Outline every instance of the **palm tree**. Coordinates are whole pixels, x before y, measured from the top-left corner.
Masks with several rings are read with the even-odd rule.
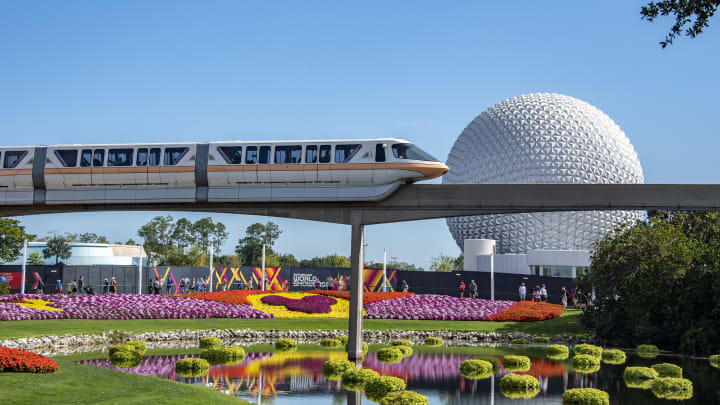
[[[45,259],[55,256],[57,265],[60,259],[66,260],[71,257],[71,247],[67,241],[62,236],[56,235],[51,238],[46,242],[46,246],[43,250],[43,255]]]

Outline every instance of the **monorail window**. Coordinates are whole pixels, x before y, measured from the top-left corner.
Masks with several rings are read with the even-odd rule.
[[[385,162],[386,160],[385,149],[384,144],[376,144],[376,148],[375,159],[376,162]]]
[[[161,149],[159,148],[152,148],[150,149],[149,160],[149,166],[159,166],[160,164]]]
[[[246,148],[246,156],[245,163],[248,164],[256,164],[257,162],[257,147],[255,146],[250,146]]]
[[[302,162],[302,146],[298,145],[291,146],[275,146],[275,158],[274,162],[277,164],[293,164]]]
[[[305,163],[317,163],[318,155],[317,145],[309,145],[307,146],[306,147],[306,154]]]
[[[6,151],[4,157],[3,168],[14,168],[17,166],[27,153],[27,151]]]
[[[147,166],[148,160],[148,149],[146,148],[139,148],[137,151],[137,155],[136,166]]]
[[[320,148],[319,159],[319,163],[330,163],[331,157],[331,145],[321,145]]]
[[[103,166],[104,162],[105,149],[95,149],[93,155],[93,167],[99,167]]]
[[[184,155],[187,152],[188,148],[165,148],[164,156],[163,161],[163,165],[167,166],[172,165],[177,165]]]
[[[217,147],[220,153],[226,161],[227,163],[232,164],[242,164],[242,147]]]
[[[335,150],[335,163],[345,163],[351,160],[351,159],[360,149],[361,145],[357,144],[350,145],[336,145]]]
[[[75,167],[77,163],[78,151],[74,149],[70,150],[55,150],[55,154],[61,163],[65,167]]]
[[[270,163],[271,146],[262,146],[260,147],[259,156],[259,164],[266,164]]]
[[[434,157],[429,154],[418,147],[414,145],[406,143],[401,144],[395,144],[392,146],[393,156],[399,159],[419,160],[428,161],[437,161]]]
[[[107,166],[132,166],[133,158],[133,149],[110,149],[108,152],[108,157]]]
[[[90,167],[92,164],[92,150],[86,149],[87,150],[82,150],[81,155],[80,162],[80,166],[83,167]]]

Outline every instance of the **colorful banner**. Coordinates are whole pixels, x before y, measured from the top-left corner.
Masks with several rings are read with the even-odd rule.
[[[10,290],[21,290],[21,272],[0,272],[0,276],[4,277],[9,285]]]

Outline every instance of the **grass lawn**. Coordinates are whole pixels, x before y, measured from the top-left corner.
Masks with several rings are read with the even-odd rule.
[[[0,340],[45,335],[62,335],[97,334],[113,330],[136,333],[187,329],[192,330],[214,329],[295,330],[322,330],[347,329],[349,322],[345,319],[239,319],[213,318],[211,319],[171,319],[149,320],[92,320],[72,319],[54,320],[8,321],[0,322]],[[390,320],[364,319],[364,328],[370,330],[449,330],[486,332],[490,331],[501,332],[520,332],[537,335],[542,334],[550,335],[567,334],[582,336],[590,334],[580,323],[581,310],[568,309],[560,317],[545,321],[529,322],[450,321],[406,320]]]

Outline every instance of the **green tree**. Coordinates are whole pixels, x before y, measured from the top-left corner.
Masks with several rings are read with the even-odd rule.
[[[25,232],[25,227],[21,225],[19,221],[11,218],[0,218],[0,262],[8,262],[16,260],[21,254],[24,240],[33,240],[36,236]]]
[[[38,252],[33,252],[28,255],[26,264],[29,265],[43,265],[45,262],[42,257],[42,255]]]
[[[675,22],[666,36],[665,40],[660,42],[661,48],[666,48],[670,44],[680,35],[683,30],[685,35],[693,38],[702,33],[704,28],[708,28],[710,19],[714,14],[720,5],[720,0],[663,0],[656,2],[650,2],[648,5],[641,8],[641,18],[651,22],[661,16],[675,16]],[[685,27],[689,24],[688,28]]]
[[[76,240],[71,239],[67,241],[76,241],[86,243],[109,243],[106,237],[101,235],[100,236],[94,233],[83,233],[79,235],[78,236]]]
[[[236,254],[231,255],[215,256],[213,266],[226,267],[240,267],[243,265],[241,257]]]
[[[143,240],[145,250],[152,261],[157,262],[162,265],[169,252],[169,249],[172,244],[172,236],[174,229],[173,217],[169,215],[167,216],[156,216],[151,221],[144,225],[138,230],[138,234]]]
[[[222,245],[228,236],[225,225],[219,222],[214,224],[212,218],[208,217],[196,221],[192,226],[192,231],[195,240],[205,254],[209,254],[209,247],[211,243],[213,244],[215,253],[219,253]]]
[[[324,267],[345,268],[349,268],[351,264],[348,258],[335,253],[333,254],[321,257],[314,257],[311,259],[307,259],[300,261],[299,266],[302,267]]]
[[[433,257],[431,260],[431,270],[437,272],[451,272],[457,270],[457,259],[454,257],[440,253],[438,257]]]
[[[247,227],[246,232],[246,236],[238,241],[235,251],[241,258],[244,264],[250,266],[260,266],[262,259],[262,249],[263,243],[266,247],[266,258],[269,254],[274,253],[272,247],[279,237],[281,233],[279,226],[270,221],[265,224],[255,223]]]
[[[56,259],[55,264],[57,265],[60,259],[65,260],[69,259],[72,254],[70,245],[63,236],[55,235],[47,240],[46,246],[43,250],[43,256],[47,259],[53,257]]]
[[[294,255],[290,254],[279,254],[278,256],[277,254],[278,262],[278,266],[276,267],[298,267],[300,266],[299,262],[295,257]]]
[[[131,238],[124,243],[124,245],[129,245],[136,246],[140,244],[133,239]],[[123,243],[119,243],[117,244],[121,244]]]
[[[205,265],[203,253],[198,245],[194,245],[187,249],[180,249],[174,246],[170,247],[167,258],[165,260],[165,265],[176,266],[201,266]]]

